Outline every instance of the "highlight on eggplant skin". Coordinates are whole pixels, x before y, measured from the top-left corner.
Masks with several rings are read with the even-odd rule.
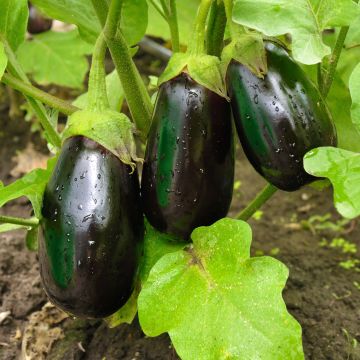
[[[193,229],[199,226],[208,225],[226,216],[232,199],[234,176],[234,156],[233,135],[230,105],[227,100],[201,85],[197,83],[186,73],[185,72],[161,85],[155,106],[152,124],[149,134],[142,176],[142,195],[145,215],[151,224],[160,231],[172,234],[187,242]]]
[[[65,141],[56,166],[44,193],[42,213],[42,235],[39,246],[40,273],[45,291],[52,302],[63,310],[78,317],[95,318],[107,317],[124,305],[132,293],[134,279],[138,266],[138,261],[144,234],[143,214],[141,205],[139,183],[137,172],[131,173],[130,167],[124,164],[114,155],[97,143],[83,136],[76,136]]]
[[[233,60],[230,64],[227,71],[226,82],[238,135],[247,158],[256,170],[269,182],[280,189],[287,191],[294,191],[317,179],[304,171],[303,165],[303,157],[311,149],[322,146],[337,146],[336,130],[332,121],[331,115],[316,86],[309,80],[304,72],[281,46],[266,42],[266,51],[268,66],[268,72],[263,79],[257,77],[245,66]]]

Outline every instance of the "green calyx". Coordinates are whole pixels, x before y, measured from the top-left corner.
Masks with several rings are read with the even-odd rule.
[[[136,156],[136,145],[134,139],[135,127],[126,115],[109,109],[100,112],[89,110],[84,110],[78,111],[69,117],[67,125],[63,133],[62,141],[64,142],[67,138],[74,136],[81,135],[95,141],[106,148],[116,156],[124,163],[130,166],[134,171],[137,162],[144,161]]]
[[[262,35],[255,32],[245,32],[232,38],[231,42],[223,49],[221,57],[221,66],[223,74],[225,75],[230,61],[233,59],[248,67],[250,71],[254,73],[258,77],[263,78],[267,71],[267,60]]]
[[[187,53],[175,53],[169,62],[167,67],[160,77],[158,83],[159,87],[163,83],[168,81],[177,76],[183,72],[187,72],[193,80],[221,96],[227,98],[225,87],[221,71],[221,61],[215,56],[203,54],[195,55]]]

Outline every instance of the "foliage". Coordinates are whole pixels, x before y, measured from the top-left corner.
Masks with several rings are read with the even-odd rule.
[[[192,234],[193,245],[185,249],[166,255],[160,259],[152,269],[139,297],[139,317],[141,325],[147,335],[156,336],[164,332],[168,332],[180,356],[184,359],[212,359],[241,358],[245,352],[249,358],[273,359],[277,358],[302,359],[301,330],[299,325],[287,312],[281,293],[288,275],[288,270],[281,262],[269,257],[250,258],[251,231],[249,225],[239,220],[223,219],[209,227],[198,227]]]
[[[32,4],[49,17],[76,26],[67,32],[50,31],[34,36],[26,36],[28,1],[0,0],[0,78],[3,83],[24,93],[33,114],[39,118],[52,151],[57,153],[60,142],[68,137],[83,134],[105,146],[125,162],[141,161],[136,155],[135,134],[146,140],[147,133],[140,133],[133,105],[141,114],[151,110],[150,98],[131,57],[137,50],[136,45],[146,34],[162,38],[167,46],[181,42],[180,51],[188,47],[188,52],[177,52],[172,56],[166,69],[159,77],[158,86],[186,70],[194,80],[222,96],[227,97],[224,79],[229,62],[234,59],[244,64],[260,78],[268,72],[263,40],[271,40],[289,48],[294,58],[323,92],[325,84],[331,84],[329,94],[322,92],[336,124],[338,135],[338,147],[313,148],[304,158],[304,168],[312,175],[329,179],[334,189],[334,203],[339,212],[348,219],[360,215],[359,171],[360,167],[360,32],[360,8],[355,0],[299,0],[295,1],[273,0],[225,0],[228,29],[219,35],[223,49],[221,56],[211,56],[202,51],[193,51],[194,39],[199,41],[197,10],[200,5],[223,0],[98,0],[31,0]],[[225,218],[210,226],[194,229],[191,244],[180,243],[174,237],[159,232],[147,224],[144,246],[133,294],[122,308],[106,320],[110,327],[132,322],[137,312],[144,332],[151,337],[168,331],[178,355],[185,359],[303,359],[300,325],[287,311],[281,295],[289,273],[286,266],[272,257],[250,257],[251,233],[249,225],[242,221]],[[111,109],[89,115],[87,108],[89,94],[83,90],[89,63],[86,56],[91,54],[102,29],[103,20],[99,8],[106,12],[110,9],[103,37],[117,68],[106,77],[106,84],[99,81],[98,87],[107,92]],[[36,169],[5,187],[0,181],[0,207],[19,196],[26,196],[31,202],[37,221],[41,219],[42,195],[56,163],[56,156],[49,160],[46,169]],[[61,105],[47,94],[32,86],[27,76],[40,85],[56,84],[83,92],[73,103],[82,112],[59,99]],[[0,232],[27,229],[26,244],[30,250],[36,250],[40,227],[18,218],[14,223],[0,224]],[[342,219],[333,224],[327,215],[303,221],[302,225],[314,231],[326,229],[343,231],[349,220]],[[358,249],[344,238],[338,237],[322,244],[353,255]],[[70,116],[63,133],[58,132],[58,113],[61,109]],[[358,259],[349,259],[338,264],[343,268],[359,271]],[[125,99],[134,124],[121,111]],[[177,3],[177,18],[170,19],[169,8]],[[254,208],[253,219],[260,220],[264,212]],[[123,5],[117,16],[110,5],[116,3]],[[9,75],[17,80],[21,86],[9,83]],[[269,254],[276,255],[280,249],[275,248]],[[241,183],[236,182],[233,189],[238,190]],[[341,38],[348,29],[347,38]],[[208,41],[217,37],[206,36]]]

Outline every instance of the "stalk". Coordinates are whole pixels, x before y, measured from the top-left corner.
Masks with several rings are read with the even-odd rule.
[[[208,24],[207,31],[207,38],[206,42],[207,46],[207,54],[220,57],[224,42],[224,35],[227,21],[224,3],[223,0],[214,0],[211,7]]]
[[[272,185],[271,184],[267,184],[256,196],[253,201],[246,206],[246,208],[236,215],[236,218],[240,220],[246,221],[268,200],[269,200],[272,196],[278,189]]]
[[[105,77],[106,77],[104,60],[105,58],[107,46],[102,32],[97,39],[92,58],[92,63],[89,77],[88,94],[88,109],[91,111],[98,111],[100,112],[109,109],[109,105],[106,88],[106,82]]]
[[[193,55],[204,54],[205,52],[205,34],[206,22],[209,11],[211,6],[212,0],[202,0],[199,6],[196,20],[194,28],[194,35],[189,45],[188,52]]]
[[[23,94],[34,99],[39,101],[53,108],[58,110],[66,115],[70,115],[80,109],[67,102],[54,96],[49,94],[42,90],[17,78],[9,73],[5,73],[0,81],[12,88],[19,91]]]
[[[32,218],[27,219],[15,217],[5,216],[0,216],[0,223],[7,223],[12,224],[25,226],[30,227],[34,227],[39,225],[39,219],[34,217]]]
[[[25,97],[31,106],[48,136],[49,141],[57,148],[61,148],[61,140],[60,136],[57,131],[53,128],[52,124],[48,116],[45,108],[42,103],[38,101],[27,95]],[[25,83],[31,85],[30,81],[23,70],[21,66],[18,62],[14,53],[7,41],[0,36],[0,40],[3,42],[8,60],[8,65],[7,69],[13,76],[21,80]]]

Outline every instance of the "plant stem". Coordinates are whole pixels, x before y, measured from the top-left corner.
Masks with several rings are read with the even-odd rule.
[[[45,108],[42,103],[27,95],[25,97],[31,106],[33,110],[39,119],[42,126],[46,132],[48,139],[51,144],[57,148],[61,148],[61,140],[60,136],[57,132],[52,125]],[[0,38],[4,45],[6,54],[8,58],[8,63],[7,68],[9,72],[17,78],[21,80],[25,83],[31,85],[31,84],[21,66],[18,62],[15,54],[6,40],[1,37]]]
[[[122,0],[112,0],[107,19],[103,30],[106,42],[109,48],[117,71],[122,84],[125,96],[127,102],[133,119],[138,129],[141,133],[142,139],[146,138],[150,127],[152,110],[152,105],[150,97],[139,73],[132,59],[129,47],[126,42],[122,33],[118,28],[118,23],[120,19]],[[106,2],[106,0],[96,0],[98,2]],[[96,12],[98,8],[94,6]],[[102,22],[100,14],[99,19]]]
[[[321,89],[321,93],[324,99],[326,99],[330,90],[335,76],[336,70],[338,63],[344,44],[347,34],[349,30],[349,26],[344,26],[346,27],[342,27],[339,34],[334,48],[330,58],[330,65],[327,76],[323,80],[323,85]],[[359,0],[355,0],[355,4],[359,2]]]
[[[39,101],[49,106],[58,110],[66,115],[70,115],[79,109],[67,102],[54,96],[49,94],[42,90],[15,77],[9,73],[5,73],[0,81],[16,90],[20,91],[21,93]]]
[[[170,30],[172,43],[172,48],[173,52],[179,52],[180,50],[180,40],[179,35],[178,20],[177,15],[176,0],[170,0],[170,6],[168,18],[168,22]]]
[[[333,51],[330,58],[330,65],[328,71],[328,73],[323,82],[322,93],[323,98],[326,99],[332,85],[332,83],[334,79],[337,66],[341,53],[347,34],[349,30],[349,27],[342,27],[339,34]]]
[[[0,223],[7,223],[11,224],[27,226],[31,227],[38,226],[39,224],[39,219],[35,217],[27,219],[15,217],[5,216],[0,216]]]
[[[197,17],[195,22],[194,33],[192,40],[189,45],[188,52],[193,55],[204,54],[205,52],[205,30],[207,17],[211,6],[212,0],[201,0],[198,10]]]
[[[272,196],[278,189],[272,185],[271,184],[267,184],[256,196],[254,200],[244,209],[235,217],[240,220],[247,221],[265,202],[272,197]]]
[[[164,13],[162,9],[158,3],[157,4],[156,0],[149,0],[149,1],[151,4],[156,10],[163,18],[166,22],[167,20],[167,18]]]
[[[90,71],[88,89],[88,110],[93,111],[98,111],[100,112],[109,109],[109,104],[107,95],[106,86],[105,75],[106,77],[104,60],[105,58],[107,46],[102,32],[97,39],[96,43],[92,57],[92,63]]]
[[[206,42],[207,46],[207,54],[220,57],[224,42],[224,35],[227,21],[224,3],[223,0],[215,0],[211,7],[210,13],[207,30],[207,38]]]

